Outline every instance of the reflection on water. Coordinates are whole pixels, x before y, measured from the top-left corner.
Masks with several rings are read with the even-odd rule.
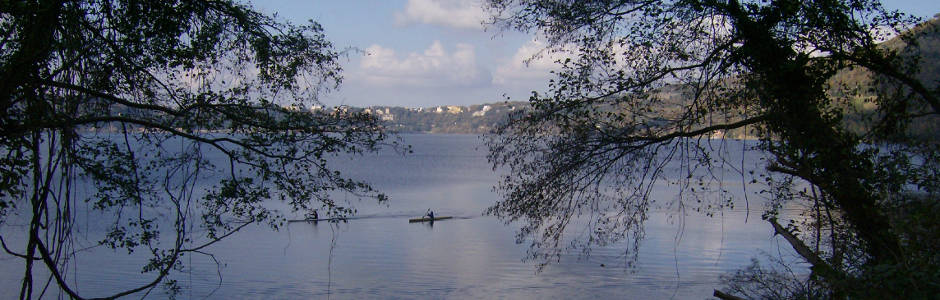
[[[587,298],[594,297],[703,299],[719,286],[719,276],[749,264],[751,258],[765,255],[792,257],[789,247],[773,238],[771,227],[754,216],[761,206],[754,207],[747,223],[743,204],[709,218],[696,213],[651,211],[635,268],[625,268],[624,244],[595,249],[588,258],[573,253],[537,272],[535,262],[525,261],[527,244],[515,244],[516,225],[507,226],[495,218],[479,215],[498,198],[491,188],[497,178],[485,160],[485,152],[476,136],[444,135],[406,135],[416,154],[404,156],[389,152],[353,159],[337,159],[336,166],[355,178],[367,179],[392,198],[387,206],[367,201],[355,202],[360,214],[347,222],[292,223],[276,233],[263,226],[249,226],[243,231],[206,249],[213,257],[199,254],[182,258],[193,269],[172,276],[183,287],[182,298],[240,299],[375,298]],[[78,270],[69,277],[78,282],[81,292],[93,297],[145,282],[150,278],[139,275],[139,263],[123,253],[95,250],[72,262]],[[3,299],[15,295],[22,264],[4,254],[0,262]],[[407,218],[421,216],[430,207],[438,215],[458,218],[431,223],[408,223]],[[670,186],[665,184],[656,191],[657,197],[670,197]],[[150,296],[163,298],[158,288]]]

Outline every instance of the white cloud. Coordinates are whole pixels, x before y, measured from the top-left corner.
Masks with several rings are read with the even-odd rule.
[[[478,84],[488,79],[488,75],[479,68],[476,61],[476,54],[472,45],[461,43],[456,44],[454,51],[450,54],[439,41],[435,41],[422,53],[412,52],[405,56],[399,56],[395,50],[377,45],[372,45],[366,49],[366,55],[361,59],[358,71],[354,76],[363,80],[368,83],[377,85],[392,86],[441,87],[448,86],[470,86]]]
[[[560,64],[555,62],[574,56],[568,53],[571,50],[566,47],[560,50],[556,50],[546,49],[547,44],[535,40],[531,40],[519,48],[509,61],[497,67],[493,75],[493,83],[497,85],[515,85],[524,84],[528,85],[535,84],[543,85],[551,76],[551,71],[560,69]]]
[[[485,16],[482,6],[479,0],[408,0],[404,12],[397,12],[395,15],[396,22],[401,25],[408,24],[421,23],[468,29],[480,29]]]

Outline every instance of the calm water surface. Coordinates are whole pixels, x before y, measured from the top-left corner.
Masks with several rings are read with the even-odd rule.
[[[414,147],[414,154],[405,156],[389,151],[351,159],[338,159],[335,164],[354,178],[366,179],[392,198],[385,206],[370,201],[354,202],[360,217],[345,223],[293,223],[275,232],[264,226],[252,226],[207,249],[220,262],[221,268],[207,255],[186,256],[183,261],[193,266],[192,272],[173,274],[182,288],[181,298],[203,299],[414,298],[479,298],[542,299],[551,298],[704,299],[710,296],[714,288],[720,287],[719,276],[749,265],[751,258],[794,257],[788,245],[771,236],[772,228],[758,217],[763,207],[751,191],[749,217],[743,203],[710,218],[694,212],[663,208],[653,209],[645,226],[646,237],[642,242],[636,267],[625,267],[624,244],[595,249],[588,258],[573,253],[537,272],[537,262],[524,260],[528,244],[515,244],[516,224],[506,225],[495,217],[481,216],[482,211],[499,199],[492,188],[498,178],[487,162],[479,137],[466,135],[406,135],[403,139]],[[76,271],[69,276],[80,285],[79,291],[89,296],[102,296],[146,282],[150,276],[141,276],[136,256],[97,248],[73,261]],[[2,299],[16,296],[23,263],[0,253]],[[406,219],[422,215],[430,207],[439,215],[451,215],[457,218],[432,224],[408,223]],[[658,186],[653,196],[665,199],[675,198],[675,188],[665,184]],[[729,176],[726,186],[740,186],[740,177]],[[147,298],[161,299],[167,297],[157,288]],[[7,226],[4,230],[16,229],[15,224]],[[748,164],[757,159],[746,158]]]

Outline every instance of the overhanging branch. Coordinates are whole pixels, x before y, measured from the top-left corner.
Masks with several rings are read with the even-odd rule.
[[[627,143],[632,143],[643,142],[636,147],[643,147],[668,141],[676,138],[689,137],[694,137],[709,133],[718,130],[727,130],[739,128],[750,125],[756,124],[768,120],[768,115],[760,115],[755,117],[732,123],[713,125],[691,131],[677,131],[661,136],[629,136],[616,141],[616,142]]]
[[[816,272],[818,275],[831,278],[836,277],[836,278],[841,277],[840,273],[836,271],[833,267],[826,262],[800,240],[791,232],[779,224],[775,218],[772,218],[767,221],[773,226],[776,235],[781,235],[799,255],[812,265],[812,270]]]

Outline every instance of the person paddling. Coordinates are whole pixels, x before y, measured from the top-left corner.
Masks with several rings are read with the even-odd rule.
[[[427,215],[432,222],[434,219],[434,215],[433,211],[429,208],[426,214],[426,217]]]
[[[318,217],[318,213],[316,209],[315,209],[306,215],[306,216],[308,220],[310,220],[315,221],[319,219]]]

